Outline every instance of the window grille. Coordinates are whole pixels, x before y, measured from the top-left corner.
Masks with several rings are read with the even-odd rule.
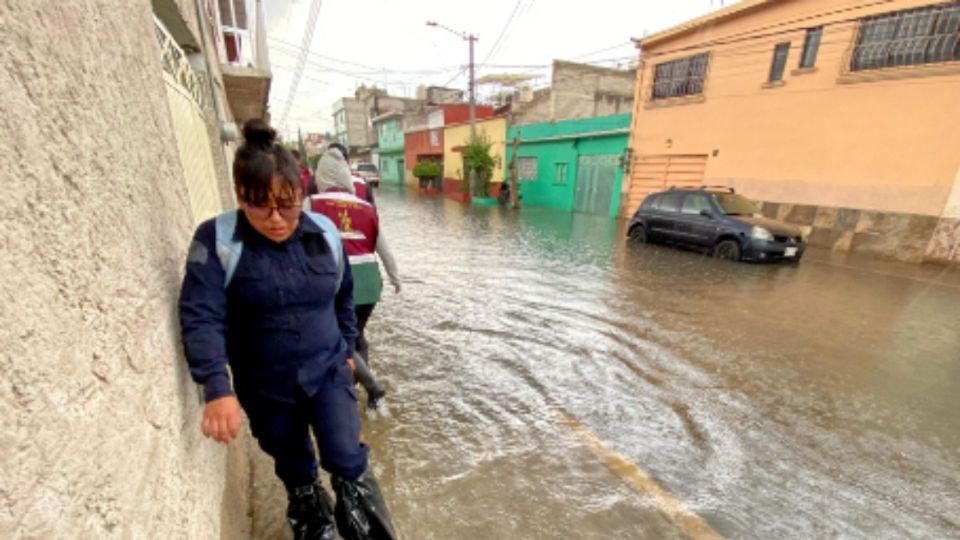
[[[687,57],[655,65],[652,99],[656,100],[702,94],[704,89],[704,81],[709,61],[709,53],[703,53]]]
[[[855,71],[955,61],[960,60],[960,1],[891,13],[862,19],[858,40],[852,56],[850,70]]]

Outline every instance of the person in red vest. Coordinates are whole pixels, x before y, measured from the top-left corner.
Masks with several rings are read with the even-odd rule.
[[[355,194],[353,181],[346,160],[337,148],[329,148],[318,162],[316,177],[319,193],[308,198],[304,203],[304,208],[324,215],[331,219],[339,230],[350,260],[351,271],[354,279],[354,306],[357,318],[358,336],[356,340],[355,359],[357,379],[368,392],[368,407],[376,408],[378,402],[386,393],[369,370],[369,345],[365,336],[365,327],[380,297],[383,285],[377,255],[382,260],[391,283],[398,295],[401,288],[395,260],[380,229],[378,213],[373,205]]]
[[[312,174],[307,166],[302,163],[301,158],[301,154],[296,150],[291,150],[291,153],[298,164],[300,176],[301,194],[304,197],[317,193],[317,189],[313,174]]]
[[[351,173],[351,179],[353,183],[354,193],[358,198],[365,200],[375,207],[375,200],[373,190],[362,177]],[[334,148],[340,151],[340,154],[344,157],[345,161],[349,162],[349,155],[345,146],[339,143],[331,143],[328,148]]]

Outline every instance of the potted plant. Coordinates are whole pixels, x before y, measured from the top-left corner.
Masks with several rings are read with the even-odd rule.
[[[435,189],[435,185],[441,174],[440,166],[435,161],[429,160],[425,160],[417,163],[412,170],[412,174],[419,179],[420,188],[424,190]]]
[[[496,205],[496,199],[489,197],[490,183],[496,163],[490,152],[492,145],[488,137],[482,136],[473,139],[463,147],[462,152],[466,179],[471,197],[472,204],[479,205]]]

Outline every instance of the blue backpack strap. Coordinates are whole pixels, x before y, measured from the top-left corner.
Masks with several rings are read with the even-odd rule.
[[[337,282],[336,291],[339,291],[342,280],[344,268],[343,253],[343,248],[340,233],[335,224],[327,217],[321,214],[305,210],[304,214],[310,219],[322,230],[333,255],[337,269]]]
[[[222,267],[225,273],[224,288],[226,289],[231,281],[236,269],[242,253],[243,247],[243,242],[234,240],[234,234],[237,226],[238,214],[238,210],[232,210],[218,215],[215,220],[216,242],[216,251]]]

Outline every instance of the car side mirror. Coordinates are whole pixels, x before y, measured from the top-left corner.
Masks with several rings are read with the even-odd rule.
[[[711,219],[714,217],[712,212],[710,210],[706,209],[702,209],[701,211],[700,209],[700,215]]]

